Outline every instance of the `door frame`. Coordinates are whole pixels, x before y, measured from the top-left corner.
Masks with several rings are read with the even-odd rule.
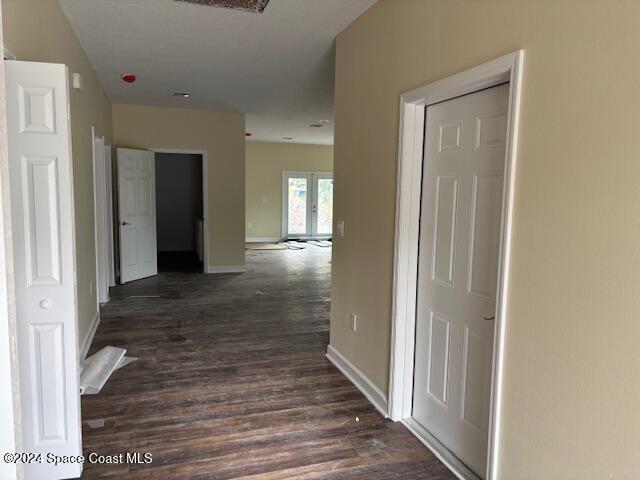
[[[333,179],[333,171],[294,171],[284,170],[282,173],[282,191],[281,200],[282,204],[281,225],[281,233],[282,239],[286,241],[291,238],[288,234],[288,188],[287,177],[294,176],[307,177],[312,182],[308,187],[308,191],[312,199],[315,195],[315,182],[312,181],[313,176],[320,178],[329,178]],[[333,234],[329,235],[312,235],[304,235],[292,238],[307,240],[327,240],[332,238]],[[308,208],[307,215],[307,223],[310,229],[313,230],[313,215]]]
[[[518,50],[465,71],[402,94],[400,98],[400,117],[397,180],[391,348],[388,410],[390,419],[402,422],[460,478],[477,478],[469,469],[412,418],[414,362],[420,209],[424,147],[425,114],[427,106],[498,85],[506,82],[510,83],[503,192],[503,205],[494,332],[494,348],[492,372],[486,479],[495,480],[497,476],[501,421],[504,345],[508,297],[515,173],[520,102],[523,71],[524,50]]]
[[[109,268],[109,242],[108,190],[112,185],[107,185],[106,164],[106,137],[97,135],[95,126],[91,126],[91,133],[92,138],[93,180],[94,214],[94,226],[96,265],[96,277],[95,288],[97,307],[99,313],[100,305],[110,301],[109,290],[110,285]],[[101,142],[101,146],[102,152],[96,151],[96,142]],[[102,189],[98,188],[101,184],[104,189],[104,197],[102,194]],[[102,223],[99,213],[100,211],[104,216]],[[101,167],[98,162],[102,162]]]
[[[106,196],[107,236],[108,287],[116,286],[115,263],[116,261],[114,243],[114,223],[113,180],[113,156],[111,144],[105,144],[105,177],[107,188]]]
[[[203,212],[203,273],[208,273],[209,245],[209,220],[208,197],[208,179],[207,175],[208,169],[208,158],[206,150],[179,149],[159,148],[150,148],[149,150],[155,154],[159,153],[176,154],[200,155],[202,159],[202,190]]]

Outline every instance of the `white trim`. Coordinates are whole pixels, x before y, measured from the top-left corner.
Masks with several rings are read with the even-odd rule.
[[[105,146],[105,177],[107,188],[107,203],[106,207],[107,225],[107,244],[108,286],[112,287],[116,285],[115,265],[114,228],[113,190],[113,156],[111,143]]]
[[[203,269],[204,273],[210,273],[207,268],[209,255],[209,216],[208,199],[209,195],[208,188],[208,156],[206,150],[175,149],[161,148],[150,148],[149,150],[155,153],[180,154],[201,155],[202,161],[202,186],[203,208],[203,234],[204,238],[203,243]]]
[[[385,394],[374,385],[373,382],[350,362],[337,350],[332,345],[328,345],[326,358],[348,378],[383,416],[387,419],[387,400]]]
[[[503,195],[503,212],[496,310],[487,469],[486,478],[492,480],[497,478],[498,452],[500,429],[505,322],[508,293],[513,199],[517,138],[524,51],[520,50],[466,71],[401,95],[400,103],[400,117],[397,184],[392,321],[389,410],[391,419],[397,421],[411,418],[412,409],[418,249],[425,109],[429,105],[506,82],[510,82],[510,90]]]
[[[89,329],[81,345],[79,352],[79,362],[82,362],[86,357],[90,348],[94,338],[101,319],[99,311],[97,312],[89,327]]]
[[[237,266],[208,266],[206,273],[210,274],[225,273],[243,273],[249,270],[247,266],[243,265]]]
[[[245,241],[247,243],[277,243],[283,240],[282,239],[281,237],[247,237]]]
[[[105,137],[97,136],[95,127],[91,126],[92,148],[93,188],[94,210],[94,244],[96,259],[96,266],[95,291],[97,308],[99,311],[100,305],[110,301],[109,288],[108,249],[107,241],[108,237],[107,213],[106,196],[107,192],[106,181]],[[100,155],[96,149],[96,142],[100,143],[102,151]],[[103,213],[106,218],[101,218]],[[105,193],[105,196],[100,194]]]
[[[456,457],[439,441],[427,430],[412,418],[402,419],[401,423],[415,436],[453,473],[461,480],[480,480],[478,476]]]

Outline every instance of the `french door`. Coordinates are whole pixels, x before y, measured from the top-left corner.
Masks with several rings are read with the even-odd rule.
[[[283,177],[283,238],[288,239],[327,239],[332,237],[333,209],[333,177],[331,173],[291,172],[284,172]]]

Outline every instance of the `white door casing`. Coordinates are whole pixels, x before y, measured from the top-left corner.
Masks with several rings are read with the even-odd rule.
[[[16,300],[18,328],[23,439],[22,451],[58,455],[81,455],[80,400],[78,384],[78,346],[73,181],[69,118],[69,90],[68,71],[66,65],[25,62],[6,61],[8,133]],[[76,463],[54,465],[45,462],[25,464],[25,477],[52,479],[78,477],[83,467]]]
[[[96,251],[96,284],[97,300],[100,305],[109,301],[109,280],[108,257],[108,228],[107,199],[107,188],[105,154],[105,146],[104,137],[96,137],[95,128],[92,127],[94,194],[95,247]]]
[[[105,153],[106,193],[107,201],[106,205],[107,213],[107,263],[108,283],[109,287],[115,286],[114,232],[113,201],[112,149],[110,145],[105,145]]]
[[[483,477],[486,467],[495,309],[502,212],[502,198],[509,85],[502,85],[430,106],[426,109],[425,153],[419,253],[413,418],[478,475]]]
[[[121,279],[122,283],[157,275],[157,245],[156,222],[155,179],[155,157],[153,151],[117,148],[117,156],[119,211],[120,250]]]

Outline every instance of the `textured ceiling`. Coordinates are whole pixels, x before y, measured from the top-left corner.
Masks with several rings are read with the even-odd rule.
[[[252,140],[282,141],[282,137],[293,137],[293,143],[333,144],[333,99],[335,36],[377,0],[271,0],[261,15],[223,8],[212,8],[171,0],[60,0],[62,7],[106,90],[113,102],[238,111],[247,112],[247,130],[253,133]],[[125,84],[120,77],[125,72],[135,73],[139,80],[134,84]],[[309,128],[320,120],[331,120],[322,128]],[[173,92],[189,92],[188,99],[173,96]]]

